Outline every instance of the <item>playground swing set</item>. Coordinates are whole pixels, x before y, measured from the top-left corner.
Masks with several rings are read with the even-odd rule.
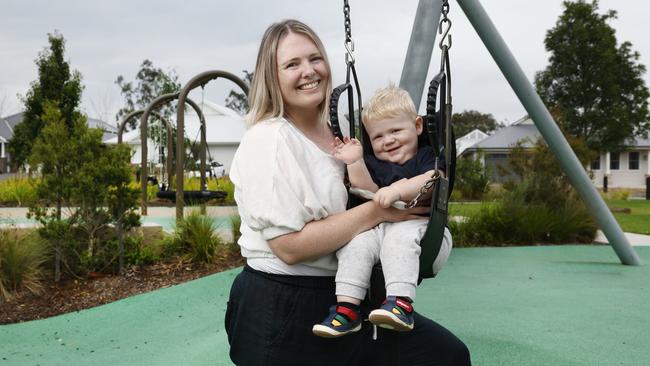
[[[411,207],[417,203],[420,196],[431,191],[430,214],[428,226],[421,243],[420,279],[434,277],[437,270],[434,266],[441,252],[441,248],[447,223],[448,202],[454,183],[456,153],[452,125],[451,75],[449,53],[451,42],[448,0],[420,0],[418,6],[399,86],[408,91],[417,108],[420,102],[435,40],[436,27],[442,36],[440,41],[441,59],[439,72],[431,79],[428,89],[424,131],[418,143],[430,145],[437,155],[436,159],[444,175],[435,173],[420,190],[420,195],[406,206]],[[548,111],[513,56],[478,0],[456,0],[545,140],[571,182],[591,212],[623,264],[640,266],[640,260],[611,213],[591,182],[582,166]],[[205,120],[199,107],[187,97],[189,92],[199,86],[203,87],[212,80],[224,78],[234,82],[247,96],[249,88],[239,77],[225,71],[213,70],[198,74],[183,86],[179,93],[163,95],[150,103],[144,111],[133,112],[126,117],[133,118],[141,113],[140,123],[142,150],[142,166],[140,175],[142,191],[142,214],[146,215],[147,168],[146,159],[147,119],[154,109],[164,103],[177,98],[176,191],[169,191],[169,198],[176,201],[176,220],[182,219],[184,202],[210,194],[205,183],[206,160]],[[361,120],[361,93],[355,67],[354,46],[351,35],[350,8],[348,0],[344,0],[346,81],[333,90],[330,107],[331,126],[336,137],[343,138],[338,117],[338,103],[342,94],[347,93],[350,137],[354,137],[356,129],[366,152],[372,151],[367,135]],[[184,190],[183,171],[185,158],[184,137],[184,115],[186,103],[195,109],[201,120],[201,190],[189,194]],[[172,182],[171,164],[169,160],[172,155],[169,151],[167,157],[168,182]],[[352,196],[348,204],[355,205],[360,201]],[[357,118],[355,118],[355,93],[357,101]],[[171,146],[168,133],[168,151]],[[168,132],[171,127],[165,121]],[[382,272],[378,269],[373,274]]]

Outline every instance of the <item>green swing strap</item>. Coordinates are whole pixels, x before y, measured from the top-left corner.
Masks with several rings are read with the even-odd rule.
[[[448,213],[448,201],[453,185],[455,166],[455,145],[452,141],[451,112],[452,107],[451,103],[450,88],[451,84],[449,62],[448,46],[442,45],[441,70],[430,82],[427,100],[427,113],[425,117],[428,137],[430,143],[437,155],[436,160],[437,166],[438,157],[444,154],[446,167],[446,176],[434,176],[431,188],[432,192],[431,201],[431,210],[427,229],[420,243],[421,248],[420,261],[420,278],[433,278],[436,274],[433,270],[433,265],[440,251],[444,237],[444,231],[447,225]],[[440,110],[436,112],[436,100],[439,96],[440,100]]]

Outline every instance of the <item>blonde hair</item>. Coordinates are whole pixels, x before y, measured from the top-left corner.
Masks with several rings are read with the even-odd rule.
[[[326,98],[319,106],[319,114],[321,122],[326,123],[328,119],[328,108],[330,96],[332,89],[331,68],[323,45],[320,39],[310,27],[300,21],[289,19],[269,25],[263,36],[258,53],[255,69],[248,97],[250,105],[250,110],[246,117],[247,123],[251,126],[258,122],[270,118],[284,116],[284,103],[281,93],[278,77],[277,50],[279,42],[289,33],[293,33],[305,36],[313,42],[323,58],[328,74],[326,89]]]
[[[408,92],[398,87],[391,83],[388,87],[378,89],[369,101],[364,105],[362,113],[362,119],[365,124],[379,119],[393,118],[402,115],[415,122],[417,114],[414,104]]]

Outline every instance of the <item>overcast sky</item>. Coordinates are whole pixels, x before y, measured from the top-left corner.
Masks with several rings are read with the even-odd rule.
[[[88,115],[113,122],[116,111],[122,107],[123,99],[115,82],[119,74],[132,81],[143,59],[151,59],[156,67],[176,71],[182,84],[201,71],[219,69],[241,75],[243,69],[252,70],[261,35],[270,23],[286,18],[297,18],[312,26],[324,41],[332,66],[335,86],[343,81],[345,69],[344,61],[342,0],[192,0],[183,2],[166,0],[115,0],[107,1],[85,0],[2,0],[0,16],[0,104],[2,117],[20,111],[22,106],[16,94],[24,95],[38,75],[34,61],[47,43],[47,34],[57,29],[66,39],[66,56],[73,69],[81,71],[84,86],[82,108]],[[349,0],[357,69],[365,99],[389,81],[398,84],[418,2],[414,0]],[[470,109],[493,114],[498,121],[512,123],[526,113],[458,5],[451,0],[450,18],[452,22],[453,45],[451,49],[455,112]],[[561,0],[482,0],[482,4],[530,80],[547,65],[548,59],[543,43],[546,31],[554,26],[563,9]],[[600,0],[600,13],[612,8],[618,11],[618,18],[610,23],[616,29],[618,42],[630,41],[641,56],[640,62],[650,67],[650,44],[648,18],[650,3],[638,0]],[[206,86],[205,98],[221,103],[234,84],[221,79]],[[437,68],[439,55],[435,46],[432,64]],[[190,97],[200,100],[201,94],[195,91]],[[645,74],[646,85],[650,85],[650,77]]]

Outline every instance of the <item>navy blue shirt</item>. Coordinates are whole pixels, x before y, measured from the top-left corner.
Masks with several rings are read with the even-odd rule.
[[[395,182],[404,178],[408,179],[417,176],[435,168],[435,155],[433,149],[427,145],[418,149],[416,155],[402,165],[377,159],[373,154],[367,154],[364,159],[367,167],[373,180],[380,188],[388,186]],[[438,169],[444,170],[444,166],[441,159],[438,164]]]

